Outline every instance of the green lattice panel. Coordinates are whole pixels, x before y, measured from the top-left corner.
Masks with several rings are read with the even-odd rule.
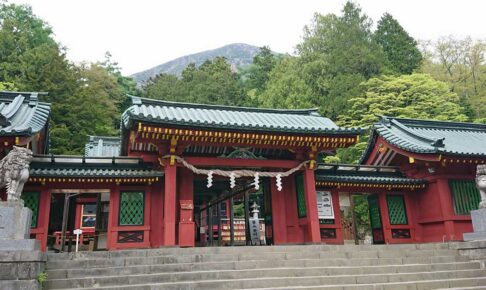
[[[21,196],[21,198],[24,202],[24,206],[32,210],[32,215],[31,228],[36,228],[37,226],[38,219],[39,203],[40,196],[39,192],[23,192]]]
[[[371,228],[374,229],[378,229],[382,228],[381,220],[380,211],[378,200],[378,196],[376,195],[370,195],[369,197],[368,195],[368,200],[370,215],[370,220]]]
[[[303,174],[296,175],[295,180],[297,198],[297,202],[298,216],[300,218],[306,217],[306,209],[305,194],[304,187],[303,176]]]
[[[143,225],[144,221],[144,192],[122,192],[120,198],[119,221],[119,225]]]
[[[388,195],[387,198],[387,202],[388,212],[391,226],[392,225],[404,225],[408,224],[407,219],[404,197],[401,195]]]
[[[449,184],[453,196],[455,213],[459,215],[466,215],[470,214],[470,210],[477,210],[481,199],[480,194],[478,190],[475,185],[475,181],[471,180],[450,180]]]

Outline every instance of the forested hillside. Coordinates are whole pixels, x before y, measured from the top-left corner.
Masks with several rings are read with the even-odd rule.
[[[236,73],[224,57],[216,57],[201,64],[189,64],[177,75],[161,73],[151,78],[139,89],[133,79],[124,76],[108,53],[105,60],[95,63],[73,64],[66,59],[65,48],[54,40],[51,27],[26,6],[0,3],[0,90],[49,91],[45,101],[52,102],[51,152],[57,154],[81,154],[88,135],[117,135],[120,115],[128,105],[128,94],[167,100],[216,104],[282,108],[300,108],[317,107],[322,114],[331,118],[343,126],[368,126],[377,120],[379,115],[447,120],[486,122],[486,64],[484,58],[486,44],[483,40],[462,39],[437,36],[436,40],[419,42],[411,37],[392,15],[384,14],[373,27],[373,22],[357,4],[348,1],[339,14],[316,15],[303,30],[302,41],[296,45],[296,55],[275,55],[268,47],[264,47],[254,56],[252,65]],[[327,161],[356,162],[366,141],[366,135],[362,142],[353,148],[339,152],[337,156],[327,157]]]
[[[136,73],[130,76],[138,83],[142,84],[149,79],[154,77],[159,74],[163,73],[177,75],[175,76],[180,76],[182,71],[190,64],[194,64],[198,66],[205,62],[204,61],[213,59],[217,57],[225,57],[235,70],[238,68],[242,68],[251,65],[253,58],[259,51],[259,47],[241,43],[234,43],[215,49],[204,51],[197,53],[180,57],[170,61],[141,72]]]

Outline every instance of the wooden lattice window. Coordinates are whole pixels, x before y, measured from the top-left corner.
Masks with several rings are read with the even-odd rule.
[[[387,201],[388,213],[391,226],[392,225],[404,225],[408,224],[407,219],[405,203],[403,195],[387,195],[386,199]]]
[[[297,201],[298,217],[301,218],[306,217],[306,206],[305,195],[304,184],[303,175],[299,174],[295,176],[295,185],[296,187]]]
[[[455,213],[458,215],[466,215],[470,214],[470,211],[478,209],[478,206],[481,200],[480,194],[473,180],[450,180],[449,183],[453,199]]]
[[[369,197],[368,195],[368,200],[370,216],[370,220],[371,228],[374,229],[378,229],[382,228],[379,203],[378,196],[376,195],[370,195]]]
[[[40,194],[39,192],[22,192],[21,197],[21,198],[24,202],[24,206],[30,209],[32,212],[31,228],[35,228],[37,227],[38,219],[39,206]]]
[[[119,217],[119,225],[144,225],[144,192],[136,192],[121,192],[120,198]]]

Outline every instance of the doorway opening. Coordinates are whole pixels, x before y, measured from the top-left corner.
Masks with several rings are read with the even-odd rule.
[[[246,179],[239,180],[234,188],[230,188],[229,180],[214,180],[212,186],[207,188],[207,180],[194,180],[194,198],[195,210],[194,217],[197,226],[196,241],[196,245],[201,246],[232,246],[255,245],[268,245],[273,243],[271,204],[269,183],[267,179],[263,178],[258,189],[255,189],[252,180]]]
[[[377,194],[361,193],[351,192],[353,193],[340,193],[341,215],[342,219],[343,233],[344,241],[353,242],[356,244],[384,244],[384,238],[381,213],[378,196]]]
[[[53,192],[51,195],[51,203],[49,216],[48,241],[48,249],[56,251],[71,251],[76,242],[75,230],[79,229],[83,232],[79,235],[79,240],[78,247],[80,251],[91,250],[101,250],[106,249],[106,240],[109,211],[109,192],[92,192],[90,191],[84,192],[64,190],[61,192]]]

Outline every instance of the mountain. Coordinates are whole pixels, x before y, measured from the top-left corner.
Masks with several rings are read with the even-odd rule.
[[[200,65],[205,61],[220,56],[225,57],[232,66],[234,68],[245,66],[251,64],[255,55],[259,52],[259,47],[241,43],[236,43],[234,44],[230,44],[216,49],[204,51],[197,53],[180,57],[170,61],[144,71],[136,73],[130,76],[139,84],[143,83],[150,78],[162,73],[180,75],[186,66],[191,63],[195,63],[198,67]]]

